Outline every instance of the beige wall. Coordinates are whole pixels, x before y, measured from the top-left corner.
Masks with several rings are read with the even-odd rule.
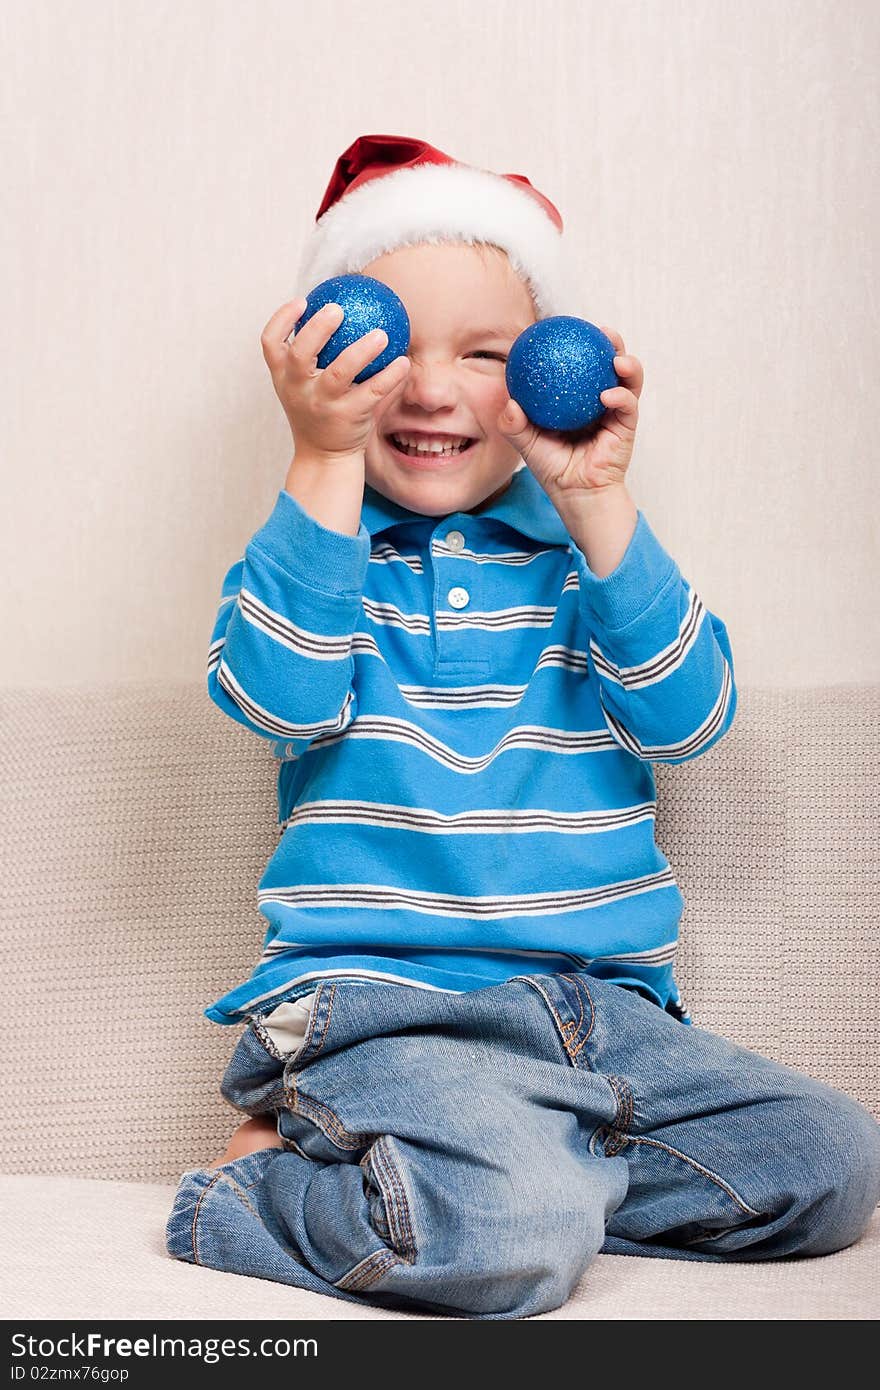
[[[482,167],[525,174],[561,207],[583,290],[573,312],[618,328],[647,373],[630,487],[637,503],[707,605],[728,623],[739,684],[826,684],[880,678],[876,443],[879,5],[857,0],[542,0],[222,1],[7,0],[3,6],[0,259],[3,640],[0,685],[75,683],[111,678],[202,676],[222,575],[269,512],[289,464],[290,436],[262,357],[259,336],[270,313],[301,290],[293,279],[300,249],[338,153],[361,132],[410,133]]]

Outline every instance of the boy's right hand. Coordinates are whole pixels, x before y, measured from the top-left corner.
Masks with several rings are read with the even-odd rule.
[[[317,367],[317,356],[344,319],[340,305],[325,304],[291,340],[287,341],[306,306],[306,298],[299,297],[281,307],[268,321],[260,338],[275,390],[293,432],[296,452],[325,457],[330,462],[364,452],[373,424],[375,411],[393,389],[405,380],[410,366],[408,357],[399,357],[371,377],[355,386],[352,379],[387,347],[387,336],[384,332],[367,334],[343,350],[325,370]]]

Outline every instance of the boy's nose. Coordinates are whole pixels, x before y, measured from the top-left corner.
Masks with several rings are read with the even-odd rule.
[[[404,383],[403,400],[409,403],[419,404],[428,408],[436,408],[448,403],[454,402],[456,398],[450,369],[440,364],[427,364],[411,359],[411,366]]]

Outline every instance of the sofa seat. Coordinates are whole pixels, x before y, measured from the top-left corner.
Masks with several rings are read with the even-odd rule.
[[[16,1251],[16,1279],[4,1289],[4,1318],[94,1320],[97,1309],[102,1319],[334,1320],[392,1318],[437,1320],[436,1315],[357,1304],[266,1280],[230,1274],[172,1259],[164,1249],[164,1227],[177,1185],[127,1182],[53,1176],[0,1176],[0,1221],[8,1251]],[[876,1272],[880,1261],[880,1208],[865,1235],[849,1249],[818,1258],[728,1264],[599,1254],[566,1304],[537,1318],[592,1320],[708,1320],[871,1319],[877,1316]]]

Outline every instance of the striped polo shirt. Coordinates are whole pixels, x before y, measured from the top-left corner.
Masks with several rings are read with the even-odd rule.
[[[226,574],[210,648],[207,690],[221,710],[269,742],[278,765],[278,844],[257,887],[258,907],[268,927],[252,974],[204,1011],[217,1023],[234,1024],[313,991],[321,978],[369,980],[456,991],[488,987],[519,975],[581,970],[634,989],[689,1024],[673,970],[684,899],[656,839],[653,762],[682,763],[707,751],[731,726],[736,706],[732,653],[724,623],[708,611],[639,511],[634,535],[614,572],[598,579],[530,470],[523,463],[497,500],[471,511],[430,518],[408,510],[366,485],[357,536],[327,529],[282,489],[268,518]]]

